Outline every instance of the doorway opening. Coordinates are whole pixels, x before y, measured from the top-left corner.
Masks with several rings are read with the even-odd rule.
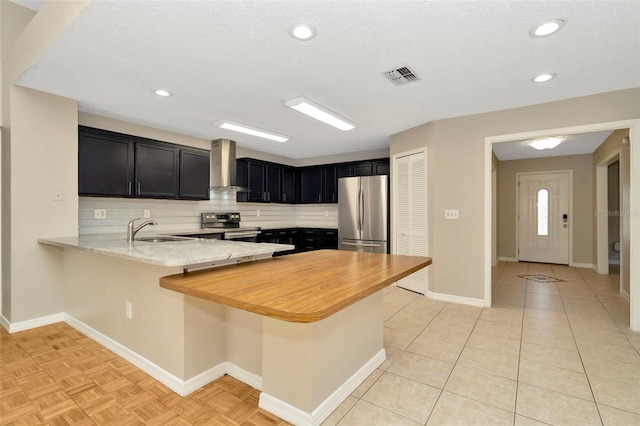
[[[591,132],[612,131],[619,129],[629,129],[630,148],[628,152],[630,163],[628,192],[629,192],[627,209],[623,205],[621,216],[627,219],[630,255],[640,252],[640,194],[640,176],[640,149],[634,146],[633,142],[640,133],[640,119],[634,119],[569,127],[485,137],[485,186],[484,190],[485,200],[484,231],[484,300],[488,307],[491,303],[491,276],[493,233],[492,225],[494,221],[492,191],[492,167],[494,158],[493,149],[494,144],[559,135],[567,135],[582,134]],[[634,331],[640,331],[640,264],[628,263],[629,276],[628,283],[630,306],[630,328]],[[596,235],[597,241],[603,241],[599,237],[603,231],[600,225],[600,218],[604,216],[599,210],[602,192],[598,189],[596,206],[598,210]],[[588,266],[592,267],[601,265],[600,258],[600,244],[592,249],[598,252],[598,256],[594,256],[596,265],[574,265],[583,267]],[[605,234],[605,256],[607,268],[609,264],[608,253],[609,235]],[[605,166],[604,170],[605,176],[609,169]],[[498,246],[502,243],[499,235]],[[593,206],[588,206],[588,210],[593,210]],[[596,189],[601,187],[597,185]],[[605,211],[607,206],[605,202]]]

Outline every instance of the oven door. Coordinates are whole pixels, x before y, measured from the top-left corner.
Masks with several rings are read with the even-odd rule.
[[[246,230],[242,231],[224,231],[224,240],[240,241],[245,242],[252,242],[257,243],[257,237],[261,231],[257,230]]]

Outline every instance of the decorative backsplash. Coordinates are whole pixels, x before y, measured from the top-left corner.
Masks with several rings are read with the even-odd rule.
[[[233,200],[225,199],[225,195],[219,195],[217,199],[205,201],[192,201],[85,197],[80,197],[78,214],[79,224],[79,235],[106,233],[124,233],[128,222],[135,218],[143,218],[145,209],[149,210],[150,217],[159,223],[153,230],[158,232],[169,231],[194,231],[200,229],[200,213],[207,211],[223,212],[236,211],[241,213],[241,226],[259,226],[264,228],[297,227],[312,227],[337,228],[337,204],[292,205],[253,203],[237,203]],[[94,209],[106,210],[106,218],[97,220],[94,216]]]

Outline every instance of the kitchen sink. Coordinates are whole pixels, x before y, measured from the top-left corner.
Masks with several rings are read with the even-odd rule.
[[[147,242],[156,243],[164,242],[179,241],[192,241],[196,239],[187,237],[163,236],[151,236],[149,237],[140,237],[135,239],[135,241]]]

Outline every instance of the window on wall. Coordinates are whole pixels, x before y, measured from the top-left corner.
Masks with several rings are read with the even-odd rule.
[[[549,236],[548,218],[549,220],[549,191],[546,189],[539,189],[537,192],[537,236]]]

